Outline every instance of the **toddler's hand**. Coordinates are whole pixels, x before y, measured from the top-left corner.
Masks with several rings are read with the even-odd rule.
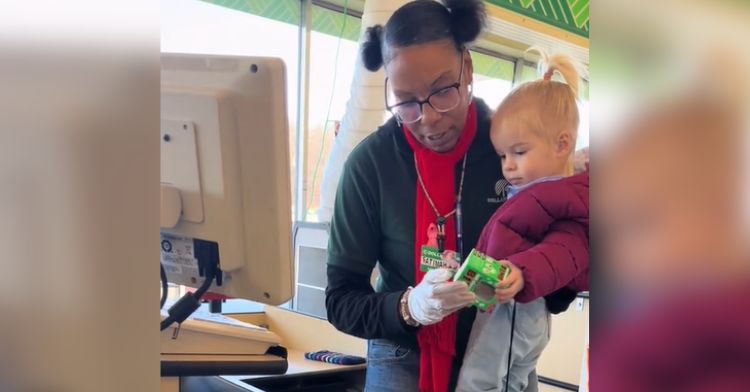
[[[510,268],[510,272],[506,279],[500,281],[496,287],[495,292],[495,296],[499,304],[508,302],[516,296],[524,287],[524,280],[522,272],[520,269],[507,260],[499,261]]]

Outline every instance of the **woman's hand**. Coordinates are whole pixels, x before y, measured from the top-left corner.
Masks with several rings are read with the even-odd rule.
[[[453,271],[443,268],[438,268],[427,272],[422,282],[409,292],[408,303],[408,309],[411,317],[422,325],[431,325],[439,322],[448,315],[473,303],[475,296],[469,291],[466,283],[449,281],[453,275]]]
[[[500,303],[507,303],[517,295],[524,287],[524,280],[522,271],[508,260],[499,261],[510,268],[510,272],[506,279],[500,281],[496,287],[495,292],[495,296],[499,304]]]
[[[457,270],[460,268],[460,264],[458,261],[457,253],[450,250],[445,250],[441,256],[444,263],[445,268],[452,270]]]

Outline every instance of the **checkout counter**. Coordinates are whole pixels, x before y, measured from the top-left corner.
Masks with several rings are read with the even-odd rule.
[[[282,346],[287,349],[287,371],[283,374],[269,374],[163,377],[161,383],[161,392],[222,391],[283,392],[288,391],[361,391],[364,386],[366,365],[337,365],[305,359],[304,352],[327,350],[366,357],[366,341],[339,332],[326,321],[273,306],[264,306],[262,311],[228,316],[243,322],[266,327],[281,338]]]
[[[366,365],[342,366],[304,359],[304,352],[327,350],[366,357],[366,341],[339,332],[325,320],[272,306],[264,306],[253,312],[228,316],[243,322],[266,327],[281,338],[282,344],[287,350],[287,371],[283,374],[268,374],[172,377],[162,377],[161,392],[224,391],[278,392],[295,391],[361,391],[364,387]],[[538,365],[538,373],[540,377],[540,391],[553,391],[585,390],[585,385],[579,379],[581,372],[586,366],[580,359],[585,356],[585,345],[589,303],[588,294],[580,294],[568,311],[553,317],[553,336]]]

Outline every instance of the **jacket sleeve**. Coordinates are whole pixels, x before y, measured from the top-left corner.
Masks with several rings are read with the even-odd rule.
[[[520,302],[525,303],[550,294],[569,284],[580,274],[588,270],[589,257],[588,246],[588,238],[585,226],[574,221],[566,220],[553,223],[542,241],[527,250],[514,254],[507,259],[520,268],[524,278],[524,288],[516,295],[515,299]]]
[[[367,165],[362,165],[362,155],[357,156],[356,149],[345,165],[339,185],[335,202],[328,248],[327,275],[328,279],[325,302],[329,322],[341,331],[365,339],[382,338],[401,340],[416,330],[405,324],[399,314],[399,302],[404,291],[381,293],[375,293],[370,284],[370,277],[379,257],[381,236],[379,220],[377,192],[373,183],[375,175],[367,170]]]
[[[414,334],[417,329],[406,325],[399,313],[399,302],[404,291],[384,293],[375,293],[370,285],[369,276],[355,273],[339,267],[329,265],[327,270],[328,276],[328,286],[326,290],[326,304],[328,319],[337,329],[351,335],[366,339],[373,339],[382,338],[397,341],[409,340],[409,334]]]

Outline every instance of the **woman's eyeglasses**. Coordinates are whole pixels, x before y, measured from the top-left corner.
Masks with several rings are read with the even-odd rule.
[[[433,92],[424,100],[413,100],[399,103],[392,106],[388,106],[388,95],[387,90],[388,80],[386,77],[385,86],[385,97],[386,107],[396,118],[401,123],[409,124],[419,121],[423,116],[423,106],[426,102],[436,111],[442,113],[447,112],[457,107],[460,101],[460,88],[462,81],[464,61],[464,53],[462,50],[459,80],[455,83],[449,86]]]

